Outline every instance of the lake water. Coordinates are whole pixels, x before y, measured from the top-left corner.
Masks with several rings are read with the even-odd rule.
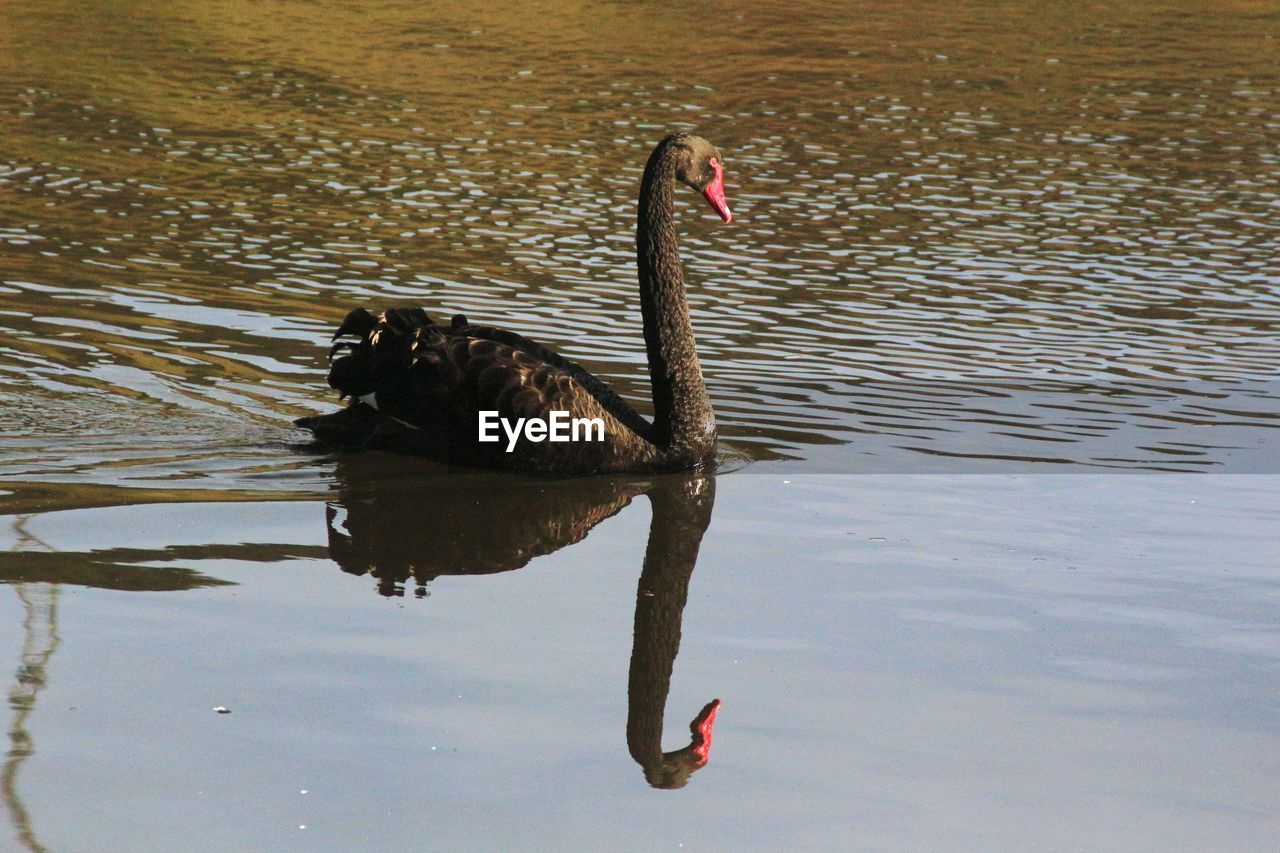
[[[54,3],[0,8],[0,524],[0,660],[10,660],[10,746],[0,783],[13,848],[30,850],[811,849],[1271,849],[1280,827],[1280,386],[1280,12],[1273,3],[939,4],[513,4],[487,11],[429,2]],[[724,440],[716,476],[548,480],[448,471],[414,459],[326,454],[289,422],[336,405],[324,379],[327,336],[350,307],[411,304],[521,331],[581,361],[642,405],[647,394],[633,255],[634,198],[648,149],[670,129],[696,129],[724,151],[734,223],[723,226],[692,192],[681,194],[679,222],[695,330]]]

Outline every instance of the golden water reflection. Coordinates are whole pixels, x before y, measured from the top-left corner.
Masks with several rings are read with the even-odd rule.
[[[317,489],[327,472],[283,452],[290,418],[328,407],[322,360],[326,333],[353,305],[412,304],[525,333],[584,363],[634,401],[646,396],[631,239],[634,194],[647,149],[669,128],[697,127],[725,151],[735,226],[711,230],[690,207],[680,217],[697,336],[724,438],[747,458],[850,471],[1052,470],[1056,466],[1250,471],[1272,467],[1250,455],[1276,426],[1207,415],[1192,423],[1158,405],[1137,419],[1110,395],[1145,397],[1154,383],[1189,398],[1271,378],[1279,301],[1268,271],[1278,246],[1271,213],[1280,183],[1271,127],[1280,77],[1274,58],[1275,5],[1241,2],[1209,14],[1144,0],[1089,12],[992,2],[953,7],[897,2],[870,6],[722,4],[694,25],[679,9],[652,2],[479,10],[442,3],[386,3],[375,7],[304,3],[7,4],[0,67],[0,208],[0,395],[23,403],[0,408],[0,477],[214,489]],[[1141,426],[1102,448],[1061,433],[1079,425],[1033,413],[1043,394],[1058,412],[1083,403],[1109,419]],[[988,384],[1012,393],[1018,409],[972,418]]]

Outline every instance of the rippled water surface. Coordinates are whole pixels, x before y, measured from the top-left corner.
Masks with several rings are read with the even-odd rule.
[[[9,3],[0,8],[0,509],[5,515],[0,577],[13,584],[2,637],[20,661],[5,789],[17,840],[32,849],[184,849],[184,827],[214,849],[420,849],[424,846],[692,846],[1023,847],[1034,824],[1048,847],[1263,846],[1278,828],[1261,793],[1276,780],[1276,502],[1280,469],[1280,12],[1273,3],[656,4],[249,3]],[[521,331],[582,362],[648,408],[633,251],[634,200],[647,151],[670,129],[696,129],[724,151],[734,223],[723,225],[689,192],[677,211],[698,344],[724,440],[724,473],[715,480],[552,483],[453,474],[402,460],[338,458],[306,446],[291,419],[334,406],[323,364],[329,333],[351,306],[409,304]],[[688,770],[654,746],[668,689],[667,747],[709,700],[723,698],[711,762],[678,793],[647,788]],[[105,828],[141,811],[135,838],[104,842]]]
[[[10,8],[0,181],[5,342],[0,354],[5,396],[6,480],[35,474],[98,481],[106,463],[116,479],[202,479],[201,486],[255,486],[263,470],[306,469],[290,483],[313,485],[324,473],[279,452],[289,417],[328,406],[321,342],[351,304],[419,303],[443,317],[458,311],[547,340],[617,382],[635,400],[646,396],[632,249],[633,200],[647,150],[668,128],[695,127],[725,150],[737,223],[721,228],[699,204],[685,205],[682,227],[699,343],[726,438],[750,457],[807,460],[813,447],[839,443],[847,470],[967,470],[963,460],[1044,459],[1074,467],[1277,468],[1276,456],[1256,449],[1274,437],[1278,227],[1277,14],[1264,3],[1210,16],[1149,3],[1083,20],[1046,20],[1038,8],[1002,4],[965,14],[893,5],[864,10],[721,8],[695,28],[685,15],[639,3],[463,18],[445,7],[227,3],[127,15],[114,5]]]

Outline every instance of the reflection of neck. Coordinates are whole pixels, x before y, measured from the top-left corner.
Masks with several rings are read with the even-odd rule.
[[[709,524],[714,500],[714,481],[708,477],[661,482],[649,495],[653,514],[642,574],[638,585],[633,648],[629,672],[627,738],[630,754],[642,767],[649,782],[657,787],[681,787],[691,773],[707,761],[705,748],[699,752],[697,740],[687,748],[664,754],[661,747],[664,713],[674,662],[680,646],[682,615],[703,534]]]

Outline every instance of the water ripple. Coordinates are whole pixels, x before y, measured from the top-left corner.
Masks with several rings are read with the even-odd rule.
[[[113,461],[145,478],[178,472],[231,485],[270,454],[245,448],[290,440],[286,418],[330,404],[321,363],[325,334],[351,304],[410,303],[520,330],[588,363],[634,398],[646,397],[632,246],[633,200],[647,149],[669,127],[698,127],[725,150],[736,222],[721,228],[695,197],[681,199],[681,230],[699,345],[725,437],[749,456],[837,470],[1262,470],[1275,465],[1275,350],[1280,307],[1273,260],[1280,251],[1277,68],[1259,31],[1277,15],[1245,16],[1207,34],[1146,3],[1116,14],[1118,29],[1152,37],[1126,47],[1091,30],[1072,42],[1033,18],[974,20],[946,10],[927,33],[902,33],[895,3],[853,17],[823,5],[796,16],[743,7],[733,37],[709,46],[744,74],[715,66],[674,81],[666,64],[689,44],[672,12],[618,7],[601,13],[608,26],[565,41],[560,12],[518,34],[498,19],[473,27],[440,8],[395,6],[342,15],[350,42],[319,35],[296,15],[256,33],[202,18],[215,55],[156,38],[165,21],[102,20],[112,51],[68,41],[56,17],[17,10],[26,62],[0,66],[7,95],[0,103],[0,377],[3,477],[62,476]],[[599,40],[643,26],[671,39],[632,45],[620,63],[598,63]],[[60,460],[26,448],[35,432],[60,443]],[[219,452],[232,457],[214,474],[206,466]]]

